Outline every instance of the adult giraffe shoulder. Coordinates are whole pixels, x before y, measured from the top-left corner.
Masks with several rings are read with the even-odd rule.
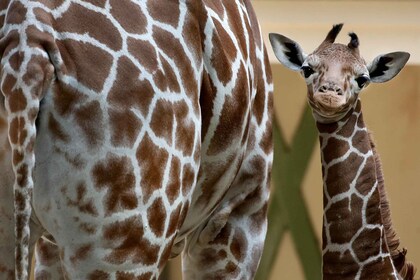
[[[321,152],[323,183],[323,199],[324,209],[322,243],[323,265],[323,279],[412,279],[415,273],[415,267],[405,259],[406,249],[399,250],[399,240],[392,226],[388,201],[386,196],[380,160],[370,134],[364,124],[359,97],[359,93],[371,82],[385,82],[397,75],[409,59],[409,54],[404,52],[396,52],[378,56],[368,65],[359,53],[359,39],[355,33],[350,33],[351,41],[346,45],[333,42],[342,28],[342,24],[334,26],[320,46],[312,54],[306,55],[295,41],[278,34],[270,34],[270,40],[276,56],[283,65],[295,71],[301,71],[307,85],[307,98],[315,119],[319,133]]]
[[[267,226],[266,215],[272,159],[271,118],[272,110],[272,91],[271,72],[257,20],[249,0],[147,0],[140,1],[118,0],[10,0],[0,2],[0,20],[1,90],[5,106],[0,106],[1,114],[7,117],[10,166],[16,178],[0,186],[8,192],[9,202],[0,215],[12,225],[14,216],[15,231],[0,232],[0,279],[6,279],[15,272],[17,279],[26,279],[28,275],[28,260],[38,239],[47,231],[58,247],[49,254],[40,251],[53,245],[44,237],[36,248],[37,263],[43,263],[36,278],[54,279],[47,266],[57,260],[59,251],[64,276],[69,279],[157,279],[169,257],[183,252],[183,271],[186,279],[251,279],[255,273],[262,251]],[[2,169],[0,173],[0,184],[8,174]]]

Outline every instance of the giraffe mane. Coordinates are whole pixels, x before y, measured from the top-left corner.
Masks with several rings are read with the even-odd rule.
[[[382,169],[381,161],[379,155],[376,151],[376,146],[372,138],[371,132],[369,134],[370,140],[374,158],[376,169],[378,185],[378,188],[380,196],[380,209],[381,215],[385,230],[386,241],[390,252],[392,261],[395,267],[402,279],[407,280],[412,280],[417,270],[413,263],[406,260],[407,249],[403,248],[402,250],[399,249],[400,241],[394,228],[393,228],[390,209],[389,203],[386,192],[385,187],[383,174]]]

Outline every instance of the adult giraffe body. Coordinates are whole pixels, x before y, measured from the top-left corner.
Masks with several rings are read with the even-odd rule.
[[[2,226],[8,222],[9,230],[1,233],[0,258],[0,279],[7,279],[15,271],[17,279],[27,279],[28,259],[34,244],[45,231],[51,234],[58,246],[64,275],[73,279],[156,279],[170,256],[183,252],[184,276],[189,279],[252,278],[256,270],[262,251],[266,228],[266,213],[272,157],[271,126],[272,96],[271,73],[255,14],[248,0],[162,1],[95,0],[31,1],[1,1],[1,85],[5,106],[1,108],[1,114],[7,116],[10,162],[16,176],[14,184],[15,210],[11,204],[13,179],[1,186],[8,194],[9,202],[2,208]],[[41,250],[53,246],[43,239],[36,255],[43,269],[38,270],[38,277],[53,278],[48,263],[56,264],[57,256],[52,260]],[[13,211],[15,214],[17,239],[15,247],[13,232]],[[4,181],[9,172],[0,170],[0,182]],[[12,253],[16,246],[16,266]]]
[[[350,33],[351,40],[348,46],[334,42],[342,27],[342,23],[333,27],[321,45],[312,54],[306,55],[295,41],[278,34],[270,34],[270,40],[276,55],[282,64],[293,70],[301,72],[306,81],[308,102],[311,108],[319,130],[322,165],[324,213],[323,218],[322,253],[323,257],[323,279],[394,279],[412,279],[415,273],[415,267],[405,259],[406,250],[399,250],[399,240],[392,226],[388,201],[386,195],[380,160],[371,137],[364,123],[358,94],[371,82],[385,82],[397,75],[409,59],[409,53],[397,52],[377,56],[372,63],[367,64],[358,51],[359,41],[356,33]]]

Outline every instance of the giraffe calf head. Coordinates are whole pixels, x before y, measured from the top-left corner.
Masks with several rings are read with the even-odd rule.
[[[299,44],[292,40],[280,34],[270,33],[270,41],[276,56],[283,65],[295,71],[300,71],[307,84],[308,100],[316,120],[322,123],[329,123],[338,121],[344,117],[347,113],[355,104],[361,90],[367,86],[370,82],[378,83],[385,82],[396,76],[405,65],[409,58],[409,53],[403,52],[395,52],[377,56],[371,63],[367,64],[363,58],[359,55],[359,39],[355,33],[350,33],[350,42],[346,45],[334,42],[339,32],[341,31],[343,24],[333,25],[333,27],[318,48],[309,55],[305,54]]]

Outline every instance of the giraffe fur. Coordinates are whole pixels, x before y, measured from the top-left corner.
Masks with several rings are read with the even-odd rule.
[[[413,279],[416,269],[406,258],[407,249],[399,249],[400,242],[392,225],[390,214],[389,203],[386,197],[384,182],[379,156],[371,136],[364,122],[361,107],[360,92],[371,83],[385,82],[395,77],[405,65],[410,55],[405,52],[394,52],[378,56],[369,64],[360,56],[358,35],[349,32],[350,42],[346,45],[334,42],[344,24],[336,24],[330,31],[318,48],[307,56],[297,42],[280,34],[270,33],[270,39],[274,52],[281,63],[292,70],[301,72],[307,85],[307,99],[318,129],[321,154],[323,185],[323,203],[324,207],[322,241],[323,270],[323,279],[353,279],[357,280],[372,279]]]
[[[3,237],[8,246],[0,257],[0,279],[28,279],[30,254],[35,250],[35,279],[157,279],[169,258],[182,253],[184,279],[253,279],[261,256],[267,225],[266,217],[272,161],[272,90],[271,71],[257,19],[249,0],[176,0],[172,1],[154,0],[131,1],[127,0],[7,0],[0,2],[0,19],[1,89],[5,104],[0,113],[6,120],[1,131],[8,131],[8,141],[3,141],[5,154],[3,164],[9,168],[0,170],[0,184],[8,193],[7,211],[0,213],[0,220],[8,231]],[[14,239],[13,224],[18,224],[16,244]],[[12,174],[16,174],[16,180],[3,180]],[[15,260],[9,251],[17,248]]]

